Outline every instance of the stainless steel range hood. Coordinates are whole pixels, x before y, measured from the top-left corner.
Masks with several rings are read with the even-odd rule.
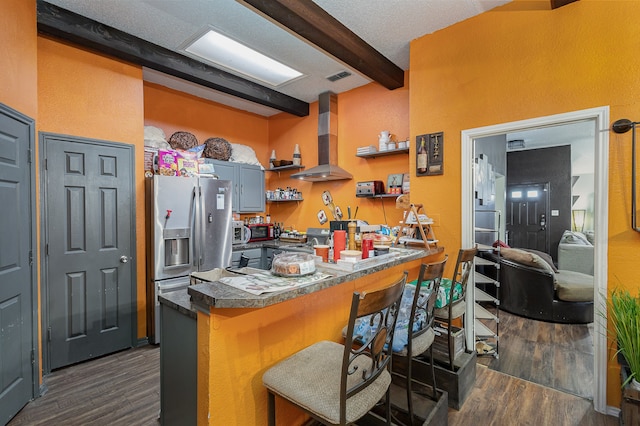
[[[337,94],[330,92],[325,92],[319,95],[318,147],[318,166],[293,174],[290,177],[294,179],[299,179],[312,182],[318,182],[336,180],[347,180],[353,178],[352,174],[343,169],[337,165],[338,141],[337,132],[338,134]]]

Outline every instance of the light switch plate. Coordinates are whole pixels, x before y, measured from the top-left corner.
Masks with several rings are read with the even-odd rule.
[[[559,216],[559,210],[551,210],[551,216],[557,216],[555,217]]]

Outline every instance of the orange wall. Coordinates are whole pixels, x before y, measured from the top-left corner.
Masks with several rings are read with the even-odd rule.
[[[582,0],[555,10],[533,10],[531,1],[517,0],[515,2],[413,41],[411,45],[411,135],[442,130],[445,136],[445,174],[441,177],[420,178],[412,182],[412,190],[427,194],[427,200],[433,211],[447,218],[438,235],[446,247],[460,246],[461,203],[460,132],[466,129],[609,105],[612,122],[620,118],[640,119],[640,55],[636,54],[640,38],[640,9],[637,2]],[[625,287],[636,293],[640,287],[636,266],[640,261],[640,235],[629,228],[631,135],[612,135],[610,140],[608,288]],[[609,367],[607,405],[619,406],[620,396],[618,368],[613,360]]]
[[[268,119],[261,116],[227,107],[207,100],[183,93],[151,83],[144,83],[144,121],[145,125],[161,128],[165,133],[167,140],[175,131],[186,131],[194,134],[200,143],[211,137],[222,137],[230,142],[246,145],[253,148],[259,161],[266,167],[269,161],[268,142]]]
[[[357,181],[382,180],[386,188],[387,176],[392,173],[404,173],[409,171],[410,157],[404,154],[370,159],[356,157],[357,147],[371,145],[378,146],[378,136],[381,130],[389,130],[397,140],[406,140],[409,135],[409,90],[407,77],[405,87],[391,91],[373,83],[338,96],[338,165],[353,174],[353,180],[313,183],[289,179],[289,175],[296,171],[286,171],[267,174],[267,189],[294,187],[303,193],[304,201],[299,203],[269,203],[266,207],[274,222],[282,222],[285,226],[305,230],[309,227],[321,227],[316,215],[320,209],[324,210],[328,218],[332,220],[331,213],[321,200],[322,191],[329,190],[335,204],[340,207],[346,220],[348,206],[352,207],[352,215],[359,206],[357,218],[365,220],[372,224],[388,224],[394,227],[402,217],[402,211],[395,209],[395,199],[368,199],[355,197]],[[296,117],[286,114],[271,117],[269,129],[270,150],[275,148],[278,159],[292,159],[295,145],[299,143],[303,165],[308,168],[318,165],[317,147],[318,123],[318,105],[316,101],[310,105],[309,117]]]
[[[38,37],[38,105],[39,109],[38,126],[39,131],[86,137],[135,145],[136,179],[137,286],[138,310],[138,337],[147,337],[146,324],[145,255],[144,247],[145,237],[144,219],[143,144],[142,72],[140,68],[43,37]]]
[[[198,425],[267,425],[267,392],[260,379],[265,371],[277,362],[320,340],[342,341],[342,328],[347,324],[351,296],[355,290],[360,292],[378,288],[400,278],[406,269],[415,277],[422,261],[434,261],[442,256],[438,253],[429,258],[420,259],[394,266],[376,273],[339,284],[317,292],[260,309],[234,309],[212,308],[209,316],[198,312]],[[279,398],[276,403],[277,425],[302,425],[308,416]]]
[[[13,0],[3,0],[0,15],[0,38],[2,45],[2,64],[0,68],[0,102],[34,119],[37,118],[37,50],[36,5],[35,1]]]
[[[385,179],[389,173],[411,172],[412,201],[424,203],[428,214],[438,219],[437,235],[449,252],[461,244],[460,157],[460,130],[600,106],[610,105],[612,120],[625,117],[636,121],[640,112],[640,55],[635,55],[640,37],[638,2],[582,0],[553,11],[537,8],[528,0],[517,0],[507,5],[413,41],[411,47],[411,72],[404,88],[390,91],[373,84],[339,95],[339,165],[354,174],[354,180],[312,184],[287,178],[291,172],[267,173],[267,188],[294,186],[303,192],[304,202],[266,205],[273,220],[301,229],[319,225],[315,214],[322,208],[328,213],[319,196],[327,189],[346,215],[347,206],[359,207],[358,217],[373,223],[396,224],[402,213],[394,209],[394,202],[355,198],[355,183],[361,180]],[[131,143],[136,146],[136,163],[142,165],[143,124],[161,127],[168,136],[175,130],[189,130],[202,140],[214,135],[252,146],[265,167],[272,148],[280,158],[291,159],[295,142],[300,145],[303,165],[310,167],[317,165],[317,102],[311,105],[310,116],[301,118],[283,114],[265,119],[142,82],[142,71],[135,67],[36,35],[35,4],[21,0],[3,0],[3,10],[12,12],[0,14],[0,39],[5,40],[0,78],[0,101],[37,119],[38,130]],[[609,287],[639,288],[633,266],[640,261],[640,236],[629,229],[630,135],[611,134],[609,188]],[[376,143],[380,130],[390,130],[399,139],[444,130],[444,175],[415,178],[414,143],[409,158],[403,155],[366,160],[354,156],[357,147]],[[144,262],[138,261],[138,336],[146,336]],[[619,405],[617,366],[610,364],[608,405]],[[137,214],[138,260],[144,259],[144,217]],[[143,212],[142,166],[136,168],[137,211]]]

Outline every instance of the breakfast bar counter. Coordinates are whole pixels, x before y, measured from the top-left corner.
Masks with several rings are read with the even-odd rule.
[[[418,249],[391,248],[391,254],[379,257],[360,261],[354,265],[354,270],[344,269],[329,264],[317,263],[316,267],[318,272],[329,275],[329,277],[313,283],[290,290],[255,295],[218,282],[205,282],[189,286],[188,290],[192,303],[207,310],[211,307],[222,308],[262,308],[326,289],[342,283],[355,280],[395,266],[407,263],[443,251],[436,249],[430,251]],[[206,277],[206,273],[194,273],[192,281],[206,281],[196,279],[200,277]],[[371,266],[365,265],[371,262]],[[349,265],[345,261],[344,265]]]
[[[190,300],[185,300],[185,295],[160,299],[163,306],[187,316],[196,316],[197,338],[197,425],[267,425],[267,393],[262,384],[262,375],[271,366],[294,353],[320,340],[342,341],[341,332],[348,318],[351,296],[354,291],[364,291],[384,286],[400,276],[406,269],[410,279],[416,278],[421,263],[439,260],[443,255],[443,248],[429,250],[411,249],[398,249],[396,255],[374,262],[362,261],[351,270],[343,270],[333,265],[317,264],[317,270],[328,277],[292,289],[260,294],[252,294],[218,281],[202,282],[190,286],[187,290]],[[302,424],[308,419],[305,414],[277,398],[278,424],[297,425]]]

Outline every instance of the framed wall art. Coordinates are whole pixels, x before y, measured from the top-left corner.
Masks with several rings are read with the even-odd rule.
[[[443,174],[443,132],[438,132],[436,133],[425,134],[416,136],[416,176],[441,175]]]

